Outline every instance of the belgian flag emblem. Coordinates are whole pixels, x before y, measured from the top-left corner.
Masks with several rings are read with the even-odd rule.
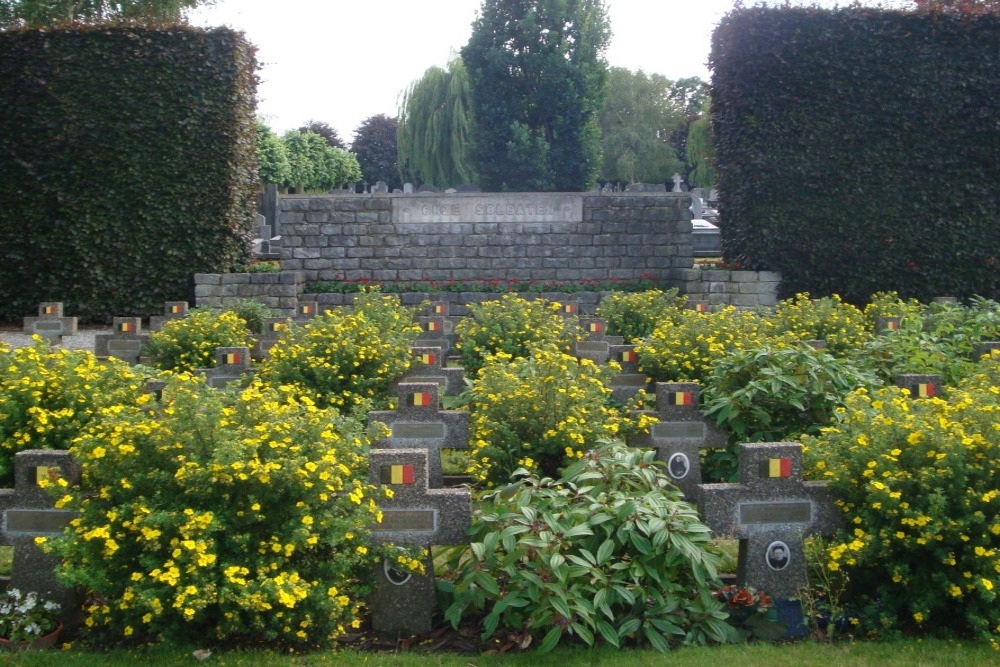
[[[621,353],[621,361],[626,363],[635,362],[637,359],[636,351],[632,350],[626,350]]]
[[[440,323],[436,321],[429,321],[426,325],[426,331],[431,332],[440,331]]]
[[[176,305],[171,305],[169,310],[170,314],[179,314],[184,313],[184,306],[174,304]]]
[[[898,330],[900,325],[899,321],[896,319],[888,319],[885,324],[885,329],[892,331]]]
[[[120,332],[125,333],[132,333],[135,331],[135,327],[134,323],[130,322],[122,322],[120,325]]]
[[[916,393],[919,398],[929,398],[936,395],[936,388],[934,384],[930,383],[918,383],[916,386]]]
[[[792,463],[791,458],[771,458],[761,462],[761,476],[769,478],[787,478],[791,477]]]
[[[447,308],[444,304],[436,304],[433,309],[434,314],[443,314],[446,312]]]
[[[428,392],[418,392],[412,394],[410,404],[412,406],[425,407],[431,405],[432,398],[432,394]]]
[[[43,307],[43,314],[47,315],[51,315],[56,314],[57,310],[55,306],[47,306]]]
[[[706,312],[708,308],[706,304],[704,303],[698,303],[694,304],[693,309],[698,312]]]
[[[564,312],[568,314],[573,314],[577,312],[577,306],[574,304],[566,304],[564,307]]]
[[[690,406],[694,405],[694,392],[682,392],[669,392],[667,395],[667,401],[669,405],[682,406]]]
[[[599,322],[591,322],[589,326],[589,331],[592,333],[601,333],[603,330],[603,323]]]
[[[403,485],[409,485],[414,484],[414,467],[411,463],[407,465],[394,465],[382,466],[380,472],[380,481],[382,484]]]
[[[313,306],[309,305],[304,305],[300,307],[300,314],[305,315],[310,315],[314,314],[314,310]]]
[[[437,355],[432,353],[428,353],[420,355],[420,361],[427,365],[436,365],[437,361]]]
[[[223,356],[224,364],[233,365],[240,364],[242,361],[242,355],[238,353],[228,353]]]

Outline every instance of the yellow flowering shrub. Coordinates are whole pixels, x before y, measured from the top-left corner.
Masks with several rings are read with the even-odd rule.
[[[420,332],[411,310],[400,305],[398,298],[373,292],[359,293],[353,307],[331,309],[302,325],[292,325],[286,329],[258,369],[258,376],[267,384],[293,386],[303,396],[307,397],[321,407],[333,407],[346,413],[360,405],[376,408],[388,405],[390,383],[404,374],[412,362],[411,344]]]
[[[473,376],[484,366],[489,355],[500,352],[516,358],[528,357],[536,346],[551,345],[563,352],[569,352],[573,343],[583,337],[575,318],[565,318],[559,314],[561,304],[540,299],[527,300],[514,294],[506,294],[498,301],[490,301],[479,304],[467,304],[471,315],[456,325],[455,332],[458,338],[456,346],[467,374]]]
[[[899,388],[886,388],[873,393],[861,390],[849,396],[837,422],[815,437],[805,438],[807,467],[812,478],[828,480],[838,498],[848,526],[827,550],[827,568],[848,573],[855,604],[867,611],[867,628],[944,631],[990,639],[1000,648],[1000,495],[1000,428],[1000,360],[982,364],[980,372],[939,398],[912,400]]]
[[[806,293],[799,293],[794,298],[781,301],[773,312],[765,320],[765,330],[770,337],[784,337],[794,341],[822,340],[826,342],[826,351],[835,356],[840,356],[862,345],[872,337],[873,328],[869,326],[863,312],[853,305],[844,303],[838,295],[813,299]]]
[[[205,308],[191,310],[184,318],[165,321],[160,331],[151,332],[149,341],[144,348],[145,355],[149,356],[152,364],[160,369],[178,372],[191,372],[200,368],[211,368],[216,365],[215,350],[219,347],[249,347],[251,343],[251,334],[244,319],[232,311],[222,311]]]
[[[669,320],[658,325],[649,337],[638,342],[635,347],[641,370],[657,381],[704,381],[710,371],[712,364],[728,352],[754,348],[764,340],[762,317],[755,312],[728,307],[718,312],[701,312],[693,310],[682,310],[677,320]]]
[[[70,450],[83,466],[81,487],[61,489],[57,506],[80,513],[63,536],[42,545],[61,557],[63,581],[87,590],[96,603],[87,608],[86,624],[101,643],[157,639],[248,642],[293,645],[321,645],[359,624],[363,598],[371,591],[373,565],[390,551],[370,544],[368,529],[379,517],[373,487],[367,482],[367,441],[361,424],[346,420],[332,410],[320,410],[290,387],[273,389],[255,383],[240,393],[212,390],[199,378],[181,375],[169,380],[160,402],[147,394],[132,402],[106,407]]]
[[[651,334],[656,327],[678,319],[688,298],[679,296],[676,287],[665,291],[657,290],[630,293],[624,292],[615,292],[602,298],[596,310],[596,316],[606,320],[609,334],[622,336],[626,343],[634,342]]]
[[[514,470],[522,469],[548,476],[555,476],[564,465],[580,458],[601,440],[621,439],[629,429],[638,428],[628,415],[628,410],[614,407],[611,401],[611,391],[605,384],[616,371],[614,365],[599,366],[588,360],[579,360],[553,347],[535,348],[527,358],[514,358],[504,352],[490,356],[470,389],[471,473],[489,486],[508,483]]]
[[[14,349],[0,343],[0,488],[13,487],[13,463],[16,452],[29,449],[68,449],[72,441],[102,406],[111,405],[141,392],[145,379],[139,371],[118,360],[100,362],[91,352],[50,347],[38,338],[31,346]]]

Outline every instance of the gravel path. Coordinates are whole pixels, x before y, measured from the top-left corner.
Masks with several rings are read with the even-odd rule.
[[[93,351],[95,347],[95,335],[102,333],[111,333],[111,327],[89,327],[87,328],[79,328],[77,334],[63,337],[62,347],[69,349],[80,349]],[[26,347],[32,343],[31,336],[15,329],[2,329],[0,333],[0,341],[12,348]]]

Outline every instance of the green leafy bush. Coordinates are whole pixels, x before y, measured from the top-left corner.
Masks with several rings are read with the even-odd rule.
[[[560,304],[541,300],[527,300],[512,294],[505,294],[500,300],[467,305],[471,315],[463,320],[454,328],[458,338],[456,347],[460,354],[462,364],[468,374],[474,375],[484,366],[487,355],[502,352],[517,358],[527,357],[535,347],[544,344],[555,345],[558,350],[568,353],[573,342],[581,338],[581,333],[573,320],[565,318],[559,314]]]
[[[901,389],[889,388],[872,393],[862,390],[850,395],[838,423],[805,440],[807,469],[814,478],[827,480],[837,496],[848,526],[827,551],[827,569],[847,572],[853,602],[862,612],[863,625],[873,634],[885,630],[948,633],[989,639],[1000,649],[1000,605],[997,600],[1000,584],[1000,502],[996,463],[1000,458],[1000,432],[996,428],[1000,415],[1000,362],[983,362],[980,372],[947,393],[945,399],[909,399]]]
[[[48,347],[46,343],[37,338],[33,345],[15,350],[0,343],[0,488],[12,488],[14,455],[20,451],[30,449],[69,449],[71,444],[101,408],[129,398],[140,393],[145,379],[140,372],[117,360],[100,361],[90,352]]]
[[[233,303],[226,306],[223,310],[233,313],[245,322],[247,328],[251,333],[260,334],[263,330],[263,320],[266,318],[277,317],[276,311],[262,303],[253,299],[240,299]]]
[[[42,545],[62,559],[60,574],[66,583],[87,590],[95,602],[87,608],[86,624],[97,644],[158,640],[322,645],[351,626],[358,627],[364,596],[371,592],[372,569],[382,550],[368,544],[368,528],[379,514],[372,486],[367,483],[366,439],[361,424],[342,419],[333,411],[320,410],[288,389],[274,390],[255,384],[238,394],[210,389],[198,378],[177,375],[165,387],[161,404],[149,393],[132,402],[109,406],[74,443],[72,454],[82,463],[82,485],[63,489],[56,506],[80,513],[64,535]],[[404,566],[419,568],[419,562],[407,558]]]
[[[627,344],[650,335],[656,327],[676,320],[687,299],[679,296],[676,287],[665,291],[655,290],[633,293],[613,293],[604,297],[596,310],[596,315],[607,322],[609,334],[622,336]]]
[[[539,650],[546,651],[574,636],[589,644],[605,643],[617,646],[647,644],[664,653],[676,645],[727,641],[733,637],[722,603],[711,594],[720,558],[709,549],[710,530],[700,522],[694,507],[683,501],[652,453],[615,444],[598,447],[570,466],[558,481],[525,473],[513,486],[488,494],[473,520],[471,554],[463,550],[450,564],[455,580],[438,583],[453,599],[445,616],[455,627],[469,610],[486,611],[484,638],[503,632],[539,641]]]
[[[648,338],[642,340],[636,344],[636,352],[642,370],[657,381],[704,381],[709,374],[712,364],[727,352],[753,348],[764,340],[762,318],[754,312],[729,307],[717,312],[702,312],[691,310],[682,310],[677,320],[660,323]]]
[[[515,470],[523,468],[542,475],[555,476],[563,466],[584,456],[587,449],[600,440],[624,437],[626,432],[640,426],[631,421],[626,410],[613,407],[610,401],[611,391],[606,384],[615,372],[614,366],[599,366],[588,360],[579,360],[552,347],[535,348],[527,358],[513,358],[507,353],[497,353],[489,358],[470,388],[470,407],[471,473],[489,486],[506,484]]]
[[[144,351],[156,368],[178,372],[192,372],[196,369],[216,366],[215,351],[217,347],[249,347],[251,343],[250,331],[245,320],[235,312],[198,308],[191,311],[184,318],[166,321],[160,331],[152,332]]]
[[[334,407],[347,413],[360,405],[383,407],[388,404],[390,383],[408,370],[412,360],[411,344],[421,330],[414,322],[412,311],[400,305],[399,299],[374,292],[358,294],[353,307],[328,310],[302,325],[292,325],[286,329],[259,368],[259,378],[274,386],[289,385],[322,407]]]

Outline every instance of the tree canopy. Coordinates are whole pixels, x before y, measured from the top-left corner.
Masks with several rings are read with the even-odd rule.
[[[600,132],[596,117],[603,103],[608,74],[604,55],[611,33],[606,8],[601,0],[484,0],[470,39],[461,52],[468,73],[475,126],[473,156],[482,188],[489,191],[579,191],[589,189],[597,176],[600,162]]]
[[[313,120],[309,120],[297,130],[300,132],[311,132],[324,138],[331,147],[347,150],[349,148],[340,137],[336,129],[325,122]]]
[[[476,180],[476,173],[471,161],[472,114],[467,71],[461,58],[453,58],[446,71],[439,67],[430,67],[419,81],[414,82],[402,97],[399,112],[397,142],[399,171],[403,179],[414,183],[448,187]]]
[[[281,138],[286,147],[290,169],[290,174],[286,182],[279,184],[288,187],[294,187],[306,191],[325,191],[360,181],[361,171],[355,156],[342,149],[331,146],[324,137],[311,132],[289,131]]]
[[[118,19],[169,21],[179,21],[186,11],[205,4],[210,4],[215,0],[0,0],[0,25],[17,25],[34,26],[49,25],[61,22],[81,22],[90,23]]]
[[[401,187],[397,156],[397,120],[382,114],[366,118],[356,130],[352,144],[352,151],[357,158],[364,180],[369,183],[385,182],[391,190]]]

